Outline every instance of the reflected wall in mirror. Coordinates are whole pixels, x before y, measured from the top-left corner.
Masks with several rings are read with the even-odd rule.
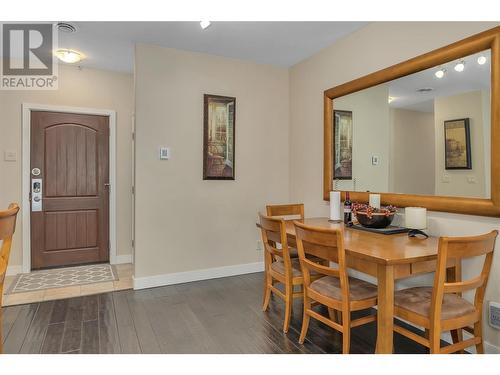
[[[334,160],[332,167],[333,185],[335,189],[364,192],[369,191],[421,195],[491,198],[491,50],[487,49],[393,80],[333,99],[333,135]],[[346,133],[347,126],[346,113],[351,115],[352,133]],[[346,172],[348,162],[351,175]]]

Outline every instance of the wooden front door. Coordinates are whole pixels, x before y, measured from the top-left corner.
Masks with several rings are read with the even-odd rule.
[[[31,269],[109,261],[109,117],[102,116],[52,112],[32,111],[31,116],[31,247]],[[37,187],[41,190],[37,197]],[[41,185],[36,185],[37,180]]]

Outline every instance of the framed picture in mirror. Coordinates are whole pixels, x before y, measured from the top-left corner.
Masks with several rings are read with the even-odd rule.
[[[470,138],[470,133],[469,118],[462,119],[444,121],[445,145],[445,170],[472,169]]]
[[[334,133],[334,146],[335,152],[334,159],[334,179],[345,180],[352,180],[352,149],[353,141],[352,118],[352,111],[334,110],[334,124],[335,128]]]

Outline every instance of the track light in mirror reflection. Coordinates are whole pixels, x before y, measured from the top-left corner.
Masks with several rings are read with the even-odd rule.
[[[435,72],[435,76],[439,79],[443,78],[446,72],[446,69],[443,68]]]
[[[465,67],[465,62],[463,61],[461,61],[457,63],[454,68],[455,71],[460,72],[464,71]]]
[[[479,65],[483,65],[485,64],[487,60],[485,56],[482,56],[478,57],[477,61]]]

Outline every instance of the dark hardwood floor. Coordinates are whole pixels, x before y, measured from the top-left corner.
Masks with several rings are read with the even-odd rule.
[[[46,302],[8,307],[3,309],[3,327],[4,353],[341,353],[341,335],[319,322],[312,319],[306,343],[302,345],[298,344],[302,318],[301,301],[297,300],[289,334],[282,333],[283,311],[283,302],[274,296],[268,312],[261,312],[263,273],[251,274],[135,291],[131,290]],[[376,324],[372,323],[365,326],[354,328],[351,341],[351,353],[374,353],[376,337]],[[425,348],[395,333],[395,353],[426,353]]]

